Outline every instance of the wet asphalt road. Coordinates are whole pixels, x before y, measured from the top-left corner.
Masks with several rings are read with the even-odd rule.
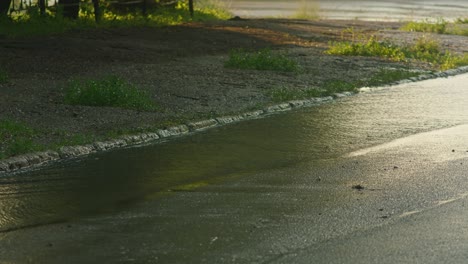
[[[234,14],[243,17],[293,17],[309,15],[311,17],[317,17],[331,19],[347,19],[397,21],[406,21],[442,18],[450,20],[455,20],[461,17],[465,17],[468,10],[468,3],[464,0],[446,0],[442,1],[436,0],[355,0],[291,0],[287,1],[283,0],[221,0]]]
[[[468,194],[468,74],[460,76],[378,89],[328,104],[215,129],[171,142],[95,155],[82,160],[57,164],[46,169],[0,178],[0,263],[421,263],[465,263],[468,259],[468,223],[466,219]]]

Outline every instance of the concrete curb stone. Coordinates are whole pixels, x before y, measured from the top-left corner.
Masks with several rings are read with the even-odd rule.
[[[228,124],[241,121],[241,120],[246,119],[242,116],[238,115],[239,116],[227,116],[216,118],[216,121],[221,125]]]
[[[165,138],[174,136],[178,136],[184,134],[189,133],[189,129],[188,126],[184,125],[178,125],[180,126],[176,126],[165,129],[161,129],[156,131],[157,135],[161,138]]]
[[[196,122],[191,122],[187,124],[188,127],[190,131],[196,131],[205,129],[219,125],[217,124],[219,123],[215,120],[217,119],[207,119],[209,120],[204,120]]]

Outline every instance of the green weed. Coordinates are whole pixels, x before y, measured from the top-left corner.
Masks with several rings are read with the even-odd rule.
[[[3,84],[8,82],[9,81],[9,77],[7,73],[4,71],[0,69],[0,84]]]
[[[468,22],[467,24],[454,24],[454,26],[450,29],[449,34],[464,36],[468,36],[468,27],[467,27]]]
[[[421,36],[423,37],[418,38],[415,43],[411,46],[409,46],[408,51],[418,54],[418,53],[427,54],[438,54],[440,53],[440,49],[439,44],[438,42],[425,36]]]
[[[54,130],[34,129],[23,123],[8,119],[0,119],[0,159],[37,151],[42,151],[48,149],[57,150],[63,146],[84,145],[106,138],[101,136],[89,134],[77,134]],[[41,138],[47,137],[52,134],[55,135],[45,142],[39,143]]]
[[[454,22],[457,24],[468,24],[468,18],[459,18]]]
[[[72,80],[70,83],[65,95],[65,102],[74,105],[101,106],[107,106],[148,111],[156,110],[156,107],[147,93],[139,89],[133,85],[115,76],[111,76],[98,80],[88,80],[84,81]]]
[[[441,56],[441,61],[440,68],[444,70],[450,69],[454,68],[468,65],[468,54],[460,55],[454,55],[449,52],[447,52]]]
[[[324,89],[326,94],[324,95],[331,95],[335,93],[338,93],[350,91],[352,92],[356,91],[357,85],[356,83],[351,83],[346,81],[340,80],[330,80],[326,82],[325,82],[322,88]]]
[[[305,93],[304,95],[304,90],[295,90],[284,88],[277,88],[268,92],[267,95],[275,102],[283,102],[300,99],[306,98]]]
[[[71,134],[73,135],[65,134],[59,134],[59,135],[56,142],[52,143],[52,149],[58,149],[63,146],[67,146],[84,145],[94,142],[98,140],[98,138],[96,135],[84,134]]]
[[[401,47],[385,41],[378,41],[375,36],[372,36],[367,39],[355,41],[331,42],[327,51],[326,54],[334,55],[357,56],[368,56],[384,58],[395,61],[402,61],[417,60],[429,63],[441,70],[445,70],[459,66],[466,65],[466,59],[467,55],[454,55],[449,52],[442,52],[438,42],[424,36],[420,38],[412,45]]]
[[[401,49],[405,52],[405,57],[423,61],[431,63],[435,65],[439,65],[443,64],[442,59],[443,55],[440,49],[438,42],[424,36],[419,38],[413,45]]]
[[[303,99],[317,97],[331,96],[336,93],[347,92],[357,92],[357,84],[351,83],[345,81],[337,80],[331,80],[324,83],[322,87],[314,87],[303,89],[294,89],[280,88],[274,89],[266,94],[275,102],[283,102],[293,100]]]
[[[406,31],[422,32],[443,34],[448,32],[447,31],[447,26],[449,23],[443,19],[438,19],[437,21],[433,22],[427,20],[420,22],[409,22],[403,26],[402,25],[401,30]]]
[[[360,42],[352,42],[348,41],[344,42],[333,42],[329,43],[329,47],[325,54],[334,55],[357,56],[374,56],[386,58],[390,59],[394,61],[403,61],[405,58],[405,54],[401,48],[388,42],[379,42],[375,36],[371,36],[368,40],[362,43]]]
[[[12,141],[10,145],[8,145],[4,154],[4,155],[8,157],[27,153],[37,151],[42,149],[40,145],[36,144],[32,139],[21,138],[17,138],[13,143]]]
[[[319,87],[314,87],[302,89],[297,89],[279,88],[271,90],[266,94],[275,102],[284,102],[294,100],[304,99],[316,97],[332,96],[336,93],[351,92],[358,93],[358,88],[367,86],[372,87],[381,86],[387,84],[393,83],[397,81],[420,75],[419,73],[401,69],[382,69],[369,78],[354,82],[349,82],[341,80],[328,80]]]
[[[0,120],[0,138],[3,140],[9,140],[15,137],[16,136],[30,136],[34,134],[34,130],[26,125],[22,123],[18,122],[8,119],[4,119]]]
[[[415,77],[420,75],[420,73],[416,72],[414,72],[402,69],[381,69],[369,79],[364,81],[361,86],[365,86],[374,87],[392,83],[401,80],[408,79],[412,77]]]
[[[242,69],[263,70],[294,72],[298,71],[299,69],[297,62],[288,58],[282,54],[273,53],[270,49],[263,49],[259,51],[255,52],[248,52],[241,49],[230,51],[228,62],[225,63],[225,67],[232,68]]]
[[[31,128],[25,124],[13,120],[7,119],[0,119],[0,158],[12,156],[36,150],[40,147],[34,143],[33,139],[36,132]]]
[[[448,34],[457,35],[468,36],[468,30],[464,24],[468,24],[468,19],[464,19],[458,18],[454,23],[450,23],[442,19],[440,19],[435,22],[431,22],[427,20],[422,22],[410,22],[401,27],[401,30],[408,31],[423,32],[443,34]]]
[[[419,38],[414,45],[406,48],[405,51],[408,58],[419,60],[431,63],[441,70],[446,70],[457,67],[461,66],[468,65],[468,54],[460,55],[454,55],[448,51],[444,52],[441,51],[439,43],[434,40],[428,38],[424,37]]]

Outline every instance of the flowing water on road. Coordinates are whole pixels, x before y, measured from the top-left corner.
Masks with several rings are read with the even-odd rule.
[[[359,155],[360,151],[399,139],[420,133],[468,124],[468,74],[446,79],[438,79],[374,90],[328,104],[218,128],[175,140],[138,148],[133,148],[92,155],[83,159],[63,162],[39,170],[0,177],[0,231],[67,220],[86,215],[114,212],[148,199],[157,199],[161,195],[179,191],[188,191],[215,183],[245,177],[245,175],[318,161],[334,160],[351,155]]]

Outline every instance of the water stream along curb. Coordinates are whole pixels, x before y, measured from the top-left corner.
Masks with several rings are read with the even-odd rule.
[[[237,115],[226,116],[183,124],[165,129],[159,129],[153,132],[143,133],[132,135],[124,135],[112,140],[95,142],[91,144],[75,146],[63,146],[57,151],[48,150],[48,151],[37,152],[11,157],[0,161],[0,175],[30,168],[35,168],[56,161],[74,158],[81,157],[94,153],[147,144],[153,144],[178,137],[187,135],[204,130],[237,122],[265,117],[277,113],[295,109],[314,106],[340,98],[354,95],[350,92],[336,93],[332,96],[289,101],[284,103],[266,107],[262,110],[252,111]],[[448,70],[443,72],[431,73],[418,76],[388,84],[384,87],[444,77],[454,76],[459,74],[468,73],[468,65],[455,69]],[[361,90],[366,88],[364,86]]]

